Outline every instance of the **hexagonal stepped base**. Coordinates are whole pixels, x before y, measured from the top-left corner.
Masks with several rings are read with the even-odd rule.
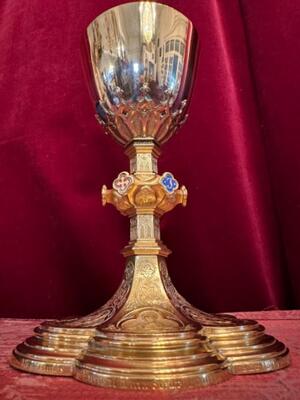
[[[49,375],[72,376],[81,381],[96,385],[121,389],[147,390],[152,389],[173,389],[195,387],[218,383],[227,379],[234,374],[260,373],[277,370],[289,365],[288,349],[280,342],[264,333],[264,328],[255,321],[249,320],[240,320],[232,316],[208,314],[196,309],[177,292],[170,280],[164,258],[159,256],[142,256],[128,257],[123,281],[114,296],[103,306],[88,316],[70,320],[44,322],[41,326],[35,329],[35,335],[16,347],[11,358],[11,366],[29,372]]]
[[[232,323],[230,327],[226,319],[226,326],[217,325],[205,326],[198,332],[193,329],[175,333],[146,334],[118,333],[89,327],[66,327],[63,321],[59,327],[59,321],[46,323],[35,329],[36,335],[28,339],[14,350],[11,360],[11,366],[28,372],[48,375],[73,376],[77,379],[92,384],[107,387],[124,388],[137,390],[187,388],[207,385],[221,382],[229,378],[231,374],[248,374],[268,372],[287,367],[290,363],[288,350],[283,343],[264,333],[264,327],[251,320],[239,320],[232,317]],[[80,325],[80,319],[75,323]]]

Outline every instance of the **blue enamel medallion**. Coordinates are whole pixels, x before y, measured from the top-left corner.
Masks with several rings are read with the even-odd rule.
[[[171,173],[167,172],[165,172],[162,177],[161,176],[160,182],[164,188],[168,193],[172,193],[179,187],[178,182]]]

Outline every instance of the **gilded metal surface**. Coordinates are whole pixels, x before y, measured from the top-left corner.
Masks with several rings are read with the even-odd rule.
[[[172,192],[165,189],[161,182],[161,176],[159,175],[148,176],[147,180],[138,176],[126,175],[127,182],[122,185],[123,190],[121,195],[120,189],[108,189],[103,185],[102,192],[102,204],[110,203],[114,205],[118,210],[122,214],[130,217],[136,214],[147,214],[161,216],[165,213],[173,209],[176,205],[181,204],[185,207],[187,200],[187,189],[183,186],[179,189],[173,189]],[[131,179],[131,183],[129,184],[129,179]]]
[[[172,111],[170,104],[157,104],[152,100],[144,100],[140,102],[127,105],[120,102],[120,105],[115,106],[111,106],[111,111],[107,114],[105,122],[97,113],[96,117],[100,124],[105,127],[107,133],[111,134],[123,144],[126,144],[136,138],[152,138],[161,144],[167,141],[186,120],[187,115],[184,115],[184,110],[186,105],[186,101],[182,101],[181,105],[176,111]]]
[[[160,154],[160,145],[173,135],[185,117],[185,107],[191,84],[195,59],[195,33],[191,23],[182,14],[171,8],[155,2],[136,2],[115,7],[96,18],[87,29],[88,59],[91,63],[90,81],[97,105],[98,116],[108,132],[124,145],[130,161],[130,172],[122,171],[114,181],[112,189],[102,188],[102,204],[111,204],[122,214],[130,218],[130,242],[123,250],[126,261],[124,278],[117,292],[108,302],[93,313],[82,318],[45,322],[35,330],[35,335],[16,347],[11,358],[11,365],[25,371],[49,375],[72,376],[84,382],[105,387],[140,390],[181,389],[219,383],[236,374],[258,373],[272,371],[289,365],[288,349],[283,344],[264,332],[264,328],[255,321],[238,319],[229,315],[208,314],[195,308],[178,293],[171,282],[166,265],[166,257],[170,252],[160,239],[160,217],[179,204],[186,206],[187,191],[170,172],[158,175],[157,160]]]

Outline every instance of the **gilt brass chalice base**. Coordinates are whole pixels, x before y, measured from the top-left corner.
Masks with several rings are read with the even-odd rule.
[[[180,185],[170,172],[158,173],[157,163],[162,145],[171,138],[184,121],[195,69],[197,52],[197,34],[191,22],[182,14],[173,8],[154,2],[132,2],[115,7],[98,16],[87,28],[85,57],[91,92],[96,102],[97,118],[107,132],[123,146],[130,161],[130,171],[121,172],[113,182],[112,189],[102,188],[102,202],[111,204],[130,220],[130,242],[122,251],[125,258],[125,271],[123,280],[117,291],[107,303],[90,315],[81,318],[45,322],[35,329],[35,334],[14,349],[11,361],[13,367],[33,373],[73,377],[84,382],[105,387],[140,390],[189,388],[222,382],[235,374],[247,374],[273,371],[289,365],[288,349],[280,342],[265,333],[263,326],[252,320],[241,320],[229,315],[208,314],[195,308],[177,292],[169,277],[166,260],[170,251],[162,242],[160,236],[160,218],[179,204],[185,206],[187,201],[187,189]]]

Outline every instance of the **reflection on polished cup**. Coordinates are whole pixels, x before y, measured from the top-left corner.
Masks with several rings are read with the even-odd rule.
[[[197,50],[197,34],[192,24],[185,16],[174,9],[158,3],[150,2],[137,2],[122,5],[109,10],[98,17],[90,24],[87,30],[87,46],[88,50],[90,86],[95,100],[97,113],[99,120],[114,137],[122,144],[128,144],[132,139],[139,138],[152,137],[159,144],[164,143],[184,120],[186,104],[190,94],[195,66]],[[146,110],[151,116],[151,121],[141,121]],[[140,117],[136,115],[137,110]]]

